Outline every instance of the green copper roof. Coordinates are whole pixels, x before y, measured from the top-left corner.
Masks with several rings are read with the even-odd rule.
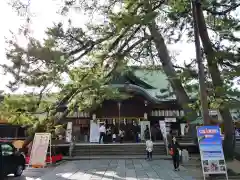
[[[134,68],[134,74],[140,79],[153,86],[156,89],[147,89],[145,90],[154,97],[158,97],[160,101],[161,99],[162,101],[169,100],[173,100],[177,98],[174,96],[168,96],[167,93],[161,91],[167,89],[171,91],[172,91],[172,89],[170,85],[166,75],[164,74],[160,68],[158,69],[139,68]]]
[[[142,69],[138,69],[134,71],[135,75],[143,81],[148,82],[146,83],[150,84],[157,89],[165,89],[169,87],[169,83],[166,76],[161,70]]]

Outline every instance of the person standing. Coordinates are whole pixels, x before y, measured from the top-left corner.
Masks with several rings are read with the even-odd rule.
[[[137,123],[135,122],[134,121],[132,130],[133,132],[133,142],[134,142],[138,143],[139,141],[139,127]]]
[[[105,140],[106,130],[105,124],[102,124],[99,129],[100,134],[99,139],[99,144],[101,144],[101,142]]]
[[[150,133],[149,126],[147,124],[146,127],[144,131],[144,139],[146,140],[150,139]]]
[[[152,139],[147,139],[146,142],[146,146],[147,156],[147,160],[152,160],[153,145],[153,142],[150,140]]]
[[[181,149],[179,144],[174,136],[173,135],[171,144],[169,144],[169,153],[172,157],[174,168],[175,171],[179,171],[180,170],[179,167],[180,157],[180,153]]]
[[[158,130],[156,123],[155,125],[151,126],[151,131],[152,141],[155,142],[157,140],[157,136]]]
[[[107,143],[110,143],[112,140],[112,130],[110,126],[109,126],[106,131],[106,135],[107,139],[106,137]]]
[[[123,143],[124,134],[124,130],[122,129],[120,129],[119,132],[120,143]]]

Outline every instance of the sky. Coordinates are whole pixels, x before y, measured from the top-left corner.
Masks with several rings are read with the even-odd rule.
[[[56,4],[58,0],[35,0],[31,2],[31,7],[30,9],[33,14],[32,22],[30,28],[34,37],[40,40],[44,38],[44,32],[46,28],[52,26],[53,22],[67,21],[67,18],[62,16],[57,13],[58,9],[59,11],[60,4]],[[5,56],[5,49],[6,47],[5,38],[10,37],[10,31],[17,33],[20,26],[24,23],[24,19],[18,16],[6,2],[2,0],[0,3],[0,16],[2,25],[0,29],[0,64],[6,64],[7,60]],[[168,45],[169,50],[177,52],[177,60],[179,64],[183,64],[184,60],[189,61],[195,57],[195,49],[194,44],[190,44],[185,42],[181,42],[173,45]],[[72,23],[77,26],[83,26],[87,22],[88,18],[86,15],[81,14],[72,12],[68,17],[71,17]],[[5,92],[10,93],[10,90],[6,86],[9,81],[11,77],[4,75],[0,69],[0,90],[4,90]],[[21,93],[25,91],[32,91],[32,89],[22,86],[19,90],[14,93]],[[26,42],[24,38],[19,38],[19,43],[26,46]]]

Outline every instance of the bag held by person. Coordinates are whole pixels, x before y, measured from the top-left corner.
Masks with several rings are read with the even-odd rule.
[[[172,156],[174,155],[173,148],[170,148],[169,154]]]

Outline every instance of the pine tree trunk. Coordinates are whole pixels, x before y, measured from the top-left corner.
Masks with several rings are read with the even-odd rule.
[[[163,37],[159,31],[158,32],[157,26],[155,22],[152,23],[152,24],[148,26],[150,32],[156,47],[158,54],[158,56],[162,64],[162,67],[165,74],[166,74],[176,96],[177,100],[177,101],[182,108],[189,119],[191,121],[196,120],[197,116],[196,112],[191,109],[188,105],[190,103],[190,99],[182,85],[182,83],[177,74],[174,68],[173,64]]]
[[[206,24],[201,6],[202,5],[198,4],[196,9],[198,18],[198,23],[199,31],[204,50],[207,60],[209,71],[211,75],[212,81],[215,91],[216,98],[222,98],[226,97],[224,91],[218,90],[223,87],[224,84],[222,79],[221,78],[221,74],[218,67],[218,64],[215,52],[212,46],[212,44],[208,34]],[[234,139],[233,132],[234,134],[233,122],[229,109],[229,108],[224,106],[223,108],[219,110],[223,120],[224,128],[224,133],[225,137],[224,144],[223,143],[225,156],[228,159],[232,159],[234,154]]]

